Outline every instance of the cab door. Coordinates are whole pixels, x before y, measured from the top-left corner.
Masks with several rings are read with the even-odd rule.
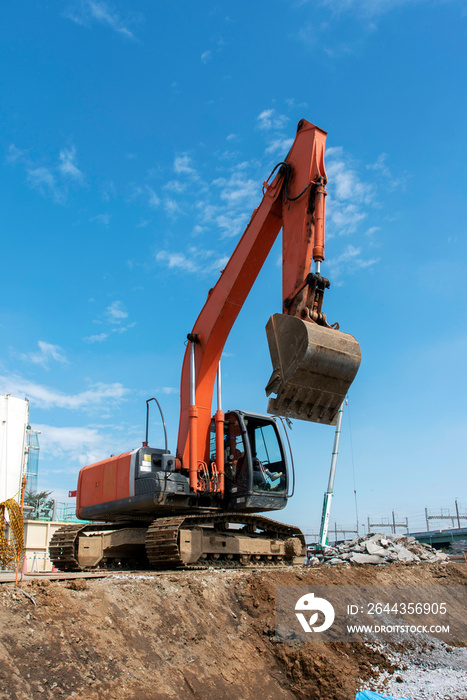
[[[267,416],[239,411],[231,411],[225,414],[224,437],[225,494],[227,507],[255,512],[280,509],[285,507],[287,501],[288,473],[284,447],[275,420]]]

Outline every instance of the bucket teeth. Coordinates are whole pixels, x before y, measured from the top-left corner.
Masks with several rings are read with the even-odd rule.
[[[276,393],[276,398],[269,399],[268,412],[276,415],[332,425],[336,424],[338,411],[357,372],[361,361],[361,353],[359,344],[353,336],[303,320],[298,317],[275,313],[269,320],[266,326],[266,330],[273,369],[271,377],[266,387],[266,394]]]

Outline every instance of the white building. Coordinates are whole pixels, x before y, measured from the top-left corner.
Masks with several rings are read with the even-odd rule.
[[[27,399],[15,398],[8,394],[0,398],[0,503],[14,497],[19,503],[21,496],[22,475],[28,471],[28,461],[30,434],[36,432],[29,429],[29,403]],[[35,465],[35,475],[37,484],[37,469]]]

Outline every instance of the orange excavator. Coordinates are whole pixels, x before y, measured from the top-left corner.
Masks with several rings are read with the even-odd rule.
[[[188,341],[182,369],[180,415],[177,449],[172,454],[165,439],[164,449],[148,446],[149,399],[147,403],[146,439],[141,447],[81,468],[77,490],[77,518],[92,522],[66,525],[56,532],[49,546],[50,558],[59,569],[70,570],[123,565],[166,568],[212,566],[242,566],[301,562],[306,540],[300,530],[258,514],[285,508],[293,480],[276,416],[336,425],[339,409],[361,361],[360,347],[353,336],[340,332],[338,324],[329,325],[322,310],[324,292],[330,285],[319,269],[324,257],[325,201],[327,180],[324,163],[326,133],[306,120],[300,120],[292,147],[285,160],[277,165],[263,186],[263,197],[206,302],[188,337]],[[222,411],[220,361],[227,337],[282,227],[282,312],[270,316],[266,329],[273,370],[265,391],[270,397],[267,416],[240,410]],[[211,408],[217,379],[217,409],[212,417]]]

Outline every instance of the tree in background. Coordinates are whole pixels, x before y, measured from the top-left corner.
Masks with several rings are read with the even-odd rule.
[[[24,505],[32,507],[33,509],[28,517],[33,520],[42,519],[52,519],[54,508],[54,499],[49,499],[51,491],[32,492],[26,491],[24,499]]]

